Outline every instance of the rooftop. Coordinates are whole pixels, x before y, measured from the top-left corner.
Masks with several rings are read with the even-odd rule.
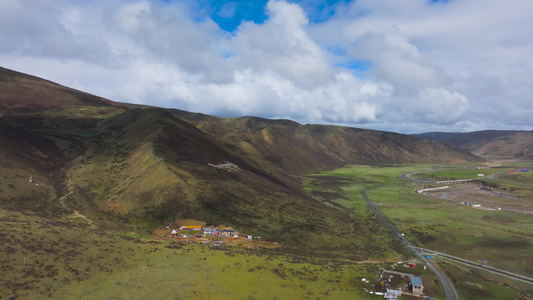
[[[411,280],[412,285],[422,286],[423,285],[422,281],[420,277],[411,276],[410,278]]]

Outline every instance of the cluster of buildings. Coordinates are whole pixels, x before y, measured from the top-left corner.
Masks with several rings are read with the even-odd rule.
[[[179,227],[179,229],[174,229],[170,232],[171,237],[177,237],[178,235],[184,237],[188,237],[191,235],[195,237],[210,236],[230,237],[237,238],[242,237],[240,238],[252,239],[252,236],[241,233],[231,227],[222,226],[210,227],[205,227],[198,225],[184,225]]]

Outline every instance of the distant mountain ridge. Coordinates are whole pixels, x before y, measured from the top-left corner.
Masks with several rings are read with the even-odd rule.
[[[68,88],[39,78],[0,68],[0,177],[0,208],[48,217],[76,219],[78,224],[88,220],[100,228],[118,228],[131,225],[132,220],[163,222],[177,218],[193,218],[212,224],[224,224],[238,227],[251,233],[304,245],[321,236],[330,236],[332,227],[341,232],[361,231],[354,228],[365,224],[353,218],[347,210],[327,206],[305,193],[302,187],[302,176],[351,164],[437,163],[475,161],[479,158],[454,146],[402,134],[328,125],[303,125],[287,120],[272,120],[254,117],[222,118],[172,109],[122,104]],[[340,243],[373,244],[371,236],[355,235],[351,238],[331,237]],[[233,168],[217,168],[229,163]],[[30,175],[35,181],[29,183]]]
[[[528,159],[533,158],[533,131],[499,130],[487,130],[467,133],[457,133],[435,132],[416,134],[414,136],[425,138],[438,141],[457,146],[470,152],[476,155],[487,157],[501,157],[524,158]]]

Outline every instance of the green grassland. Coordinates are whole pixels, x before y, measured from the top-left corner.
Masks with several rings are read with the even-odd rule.
[[[467,179],[478,179],[478,174],[488,175],[502,172],[512,170],[512,168],[492,168],[478,169],[474,166],[465,166],[465,168],[444,168],[429,172],[424,172],[412,175],[412,177],[421,179],[434,180],[444,180]]]
[[[487,167],[478,168],[480,164],[468,164],[452,166],[435,167],[434,170],[417,173],[412,175],[411,177],[426,180],[442,180],[465,179],[479,179],[478,174],[483,174],[482,179],[487,181],[496,183],[500,182],[511,187],[518,187],[533,188],[533,171],[521,172],[520,169],[527,169],[531,170],[533,166],[532,162],[517,162],[507,163],[503,166],[486,168]],[[494,179],[487,177],[494,174]],[[516,172],[509,173],[514,170]]]
[[[421,247],[447,253],[456,256],[479,262],[483,259],[490,262],[495,267],[530,276],[533,272],[532,264],[523,264],[524,260],[531,259],[531,251],[533,247],[533,234],[531,230],[532,224],[531,216],[499,211],[486,211],[473,209],[466,206],[454,205],[444,206],[429,200],[429,203],[420,205],[415,204],[407,206],[384,205],[379,208],[385,213],[400,231],[404,232],[409,240]]]
[[[363,296],[359,277],[369,275],[363,265],[314,264],[291,259],[289,255],[256,251],[250,252],[239,249],[219,249],[193,244],[184,245],[176,244],[164,245],[151,246],[153,252],[144,255],[136,260],[137,264],[132,268],[97,277],[93,280],[82,282],[57,292],[57,296],[67,298],[71,296],[86,299],[143,299],[168,297],[172,298],[205,299],[343,299]]]

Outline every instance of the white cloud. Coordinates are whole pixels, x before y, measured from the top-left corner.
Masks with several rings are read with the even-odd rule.
[[[233,40],[235,51],[239,56],[241,62],[257,71],[271,70],[278,74],[287,78],[304,88],[308,88],[328,81],[332,74],[332,66],[327,60],[324,52],[308,35],[305,30],[308,21],[303,11],[298,5],[275,1],[271,1],[267,5],[269,18],[265,23],[260,25],[252,22],[246,22],[239,27],[236,36]]]
[[[469,103],[466,97],[456,92],[450,92],[441,88],[436,89],[432,88],[428,88],[420,91],[418,97],[422,101],[415,111],[415,112],[420,115],[420,119],[426,122],[441,125],[449,125],[458,122],[463,118]]]
[[[114,100],[177,108],[225,116],[252,115],[267,117],[283,116],[302,122],[330,123],[403,132],[416,132],[436,130],[457,131],[487,129],[532,129],[533,99],[533,26],[529,11],[533,11],[533,2],[516,0],[493,2],[469,0],[430,4],[424,0],[386,1],[360,0],[336,6],[336,15],[327,19],[323,12],[313,14],[324,21],[310,24],[302,5],[273,0],[266,5],[268,19],[262,23],[244,22],[231,34],[223,31],[201,10],[193,10],[189,1],[106,1],[74,2],[62,0],[49,2],[4,0],[0,4],[0,65],[39,76]],[[220,17],[234,17],[237,5],[229,1],[218,13]],[[352,61],[369,61],[369,71],[349,69]],[[303,7],[310,9],[311,1]]]
[[[119,26],[124,30],[129,32],[133,32],[137,30],[141,26],[142,20],[142,15],[150,14],[150,6],[148,2],[138,2],[136,3],[126,4],[118,10],[117,17]]]

